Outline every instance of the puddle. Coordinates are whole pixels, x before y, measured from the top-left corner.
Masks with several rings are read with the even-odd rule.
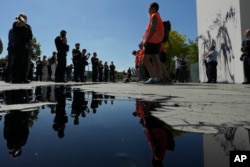
[[[85,166],[98,167],[102,166],[123,167],[146,167],[171,166],[180,167],[184,166],[205,167],[216,166],[225,167],[229,167],[229,151],[250,149],[249,130],[242,128],[228,128],[216,134],[189,133],[173,129],[168,123],[160,120],[151,113],[162,111],[163,106],[160,100],[156,102],[145,101],[126,97],[120,97],[101,94],[94,92],[84,92],[76,89],[74,90],[69,86],[50,86],[48,87],[37,87],[33,89],[23,90],[12,90],[1,92],[1,103],[6,105],[6,110],[1,109],[0,114],[0,134],[3,134],[0,138],[1,147],[0,156],[1,165],[5,167],[26,166],[47,167],[51,166],[62,167],[74,166],[75,167]]]

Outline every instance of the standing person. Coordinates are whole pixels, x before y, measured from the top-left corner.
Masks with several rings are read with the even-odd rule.
[[[188,64],[188,59],[184,56],[186,55],[181,54],[180,57],[179,63],[180,67],[179,80],[179,82],[188,82],[188,74],[187,70]]]
[[[86,65],[87,67],[89,63],[88,62],[89,56],[90,58],[90,54],[89,52],[88,54],[86,49],[82,49],[82,54],[81,58],[82,56],[83,68],[84,82],[87,80],[87,73],[86,75],[85,71]]]
[[[154,2],[155,3],[151,3],[148,10],[150,18],[143,37],[144,55],[143,61],[149,73],[150,77],[147,81],[143,82],[146,84],[159,83],[161,79],[162,74],[160,58],[159,57],[159,52],[161,47],[161,43],[163,39],[164,35],[164,27],[159,12],[158,14],[159,7],[158,3]]]
[[[102,82],[103,80],[103,72],[104,66],[101,60],[100,59],[98,68],[99,72],[99,82]]]
[[[208,83],[216,83],[217,81],[217,59],[218,53],[215,49],[215,45],[212,45],[209,50],[209,51],[205,56],[206,59],[207,57],[208,69],[208,75],[209,75],[208,79]]]
[[[104,82],[108,82],[108,79],[109,67],[106,61],[104,64]]]
[[[175,62],[175,82],[179,81],[178,82],[181,80],[180,79],[180,58],[178,57],[176,57]]]
[[[110,68],[110,80],[111,82],[115,82],[115,68],[116,68],[114,64],[113,65],[113,61],[111,61]]]
[[[245,31],[245,35],[246,39],[243,40],[241,47],[242,54],[240,60],[243,61],[244,74],[245,74],[246,81],[241,84],[250,84],[250,29],[248,29]]]
[[[92,82],[97,82],[98,72],[98,67],[99,61],[97,57],[97,53],[95,52],[94,51],[93,56],[91,59],[92,69]]]
[[[43,71],[42,73],[43,65],[40,57],[39,56],[36,62],[36,81],[42,81],[42,79]]]
[[[74,80],[75,82],[79,82],[79,77],[82,83],[83,81],[83,68],[82,55],[80,49],[80,43],[76,43],[75,46],[75,47],[72,51],[72,58],[74,69]]]
[[[3,44],[1,38],[0,40],[0,54],[2,54],[3,48]]]
[[[52,56],[50,59],[51,73],[51,81],[55,81],[55,74],[57,63],[57,52],[55,51],[53,51]]]
[[[14,38],[13,29],[12,27],[9,31],[8,36],[8,49],[7,47],[8,54],[8,58],[5,74],[5,82],[10,82],[12,77],[12,70],[14,59],[14,53],[15,49],[14,48]]]
[[[14,60],[12,68],[12,83],[27,83],[31,82],[27,79],[27,75],[30,59],[30,55],[29,55],[32,42],[33,35],[32,32],[31,27],[27,22],[27,16],[24,14],[19,14],[16,18],[16,20],[13,25],[12,29],[14,38],[14,47],[13,47],[15,51],[14,56]]]
[[[42,79],[44,81],[48,81],[48,65],[47,56],[45,55],[43,56],[42,65],[42,74],[43,72]]]
[[[69,50],[69,45],[67,43],[66,32],[65,30],[61,30],[60,35],[55,38],[55,43],[57,51],[57,58],[58,64],[56,69],[55,78],[55,82],[67,82],[63,79],[65,78],[66,66],[66,59],[67,53]]]

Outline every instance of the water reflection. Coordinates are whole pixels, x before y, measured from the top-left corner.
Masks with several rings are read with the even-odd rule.
[[[140,118],[140,123],[142,126],[144,130],[145,135],[149,143],[152,153],[152,166],[155,167],[163,167],[163,161],[165,156],[166,150],[174,151],[175,147],[175,142],[173,136],[173,132],[174,130],[168,125],[164,122],[151,115],[151,112],[155,110],[156,107],[160,108],[160,103],[152,102],[148,102],[144,101],[136,100],[136,111],[132,113],[134,114],[132,115],[137,116]]]
[[[55,98],[57,102],[55,110],[55,114],[54,123],[52,127],[56,131],[59,138],[63,138],[65,136],[64,132],[66,125],[65,125],[68,121],[68,117],[67,117],[65,108],[66,106],[66,101],[65,88],[64,86],[60,86],[60,87],[54,89],[55,97]]]
[[[20,156],[22,153],[22,147],[26,144],[29,134],[29,128],[33,126],[33,121],[37,119],[38,110],[35,108],[31,111],[11,110],[5,115],[4,120],[4,131],[3,129],[4,139],[6,140],[9,153],[13,158]],[[28,103],[32,101],[32,90],[11,90],[9,91],[5,91],[4,94],[4,99],[5,103],[9,105],[14,104],[23,104]]]
[[[241,127],[229,127],[225,130],[225,128],[216,134],[197,134],[179,131],[174,129],[166,122],[162,121],[152,114],[155,112],[169,112],[160,110],[163,102],[152,102],[124,97],[118,97],[92,92],[86,92],[70,88],[69,86],[52,86],[45,87],[37,87],[32,90],[16,90],[4,91],[2,94],[2,103],[9,105],[14,104],[23,104],[45,102],[56,102],[56,105],[49,105],[38,108],[31,108],[24,110],[13,110],[5,111],[1,121],[3,125],[2,131],[3,137],[3,142],[6,146],[7,151],[0,153],[0,161],[5,165],[8,161],[9,166],[15,166],[15,161],[6,159],[5,154],[9,157],[8,153],[13,157],[19,157],[21,166],[29,162],[47,162],[36,165],[39,166],[84,166],[140,166],[144,167],[183,166],[218,166],[225,167],[229,166],[229,152],[235,150],[250,150],[250,135],[249,130]],[[63,165],[58,165],[58,159],[63,159]],[[49,144],[38,144],[42,141]],[[20,157],[24,153],[24,149],[26,154]],[[33,153],[37,156],[34,158]]]

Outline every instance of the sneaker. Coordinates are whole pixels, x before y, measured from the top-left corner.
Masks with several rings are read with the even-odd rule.
[[[146,84],[153,84],[154,82],[155,81],[151,78],[148,79],[148,80],[143,83]]]

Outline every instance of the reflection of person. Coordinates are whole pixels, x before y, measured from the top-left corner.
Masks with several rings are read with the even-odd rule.
[[[57,59],[58,63],[55,74],[55,82],[65,82],[64,77],[65,77],[66,67],[66,59],[67,53],[69,50],[69,45],[67,43],[66,32],[65,30],[61,30],[60,35],[55,38],[55,43],[57,50]]]
[[[74,124],[77,125],[79,124],[79,116],[85,117],[86,115],[85,111],[89,110],[88,109],[87,105],[88,103],[89,102],[85,100],[85,92],[78,91],[74,91],[73,93],[72,108],[71,112],[71,116],[74,117]]]
[[[9,150],[9,154],[14,158],[20,156],[22,152],[22,149],[21,149],[26,143],[28,138],[29,132],[29,126],[28,128],[29,122],[29,116],[27,112],[22,112],[19,110],[13,110],[5,116],[4,127],[4,138],[5,138],[7,142],[7,146]]]
[[[68,116],[67,118],[65,109],[66,105],[66,97],[64,91],[64,86],[60,86],[62,87],[56,88],[54,89],[55,93],[55,98],[57,102],[55,113],[56,114],[54,120],[53,128],[56,132],[57,130],[58,136],[59,138],[63,138],[64,136],[65,125],[68,121]]]
[[[20,156],[22,152],[22,147],[26,144],[28,137],[29,133],[30,113],[28,112],[22,112],[19,110],[14,110],[9,112],[9,113],[5,115],[4,128],[4,138],[5,138],[7,142],[7,146],[9,150],[9,154],[14,158]],[[9,91],[5,91],[5,103],[9,105],[9,104],[13,104],[28,103],[29,101],[28,94],[31,93],[27,90],[13,90]]]
[[[208,73],[208,83],[216,83],[217,81],[217,58],[218,54],[216,50],[215,51],[215,47],[216,46],[212,45],[209,50],[209,52],[205,54],[205,57],[207,61]]]
[[[163,161],[165,156],[166,150],[170,150],[173,151],[175,147],[175,143],[174,141],[171,127],[162,121],[151,115],[150,111],[152,111],[156,106],[157,108],[158,104],[150,102],[148,102],[136,101],[136,111],[132,114],[135,116],[139,116],[141,125],[144,127],[144,131],[150,145],[152,152],[152,163],[153,167],[163,167],[162,161]]]
[[[248,29],[245,31],[245,35],[246,39],[243,40],[241,48],[242,54],[241,59],[239,60],[243,61],[244,72],[246,80],[246,81],[242,83],[245,84],[250,84],[250,29]]]

